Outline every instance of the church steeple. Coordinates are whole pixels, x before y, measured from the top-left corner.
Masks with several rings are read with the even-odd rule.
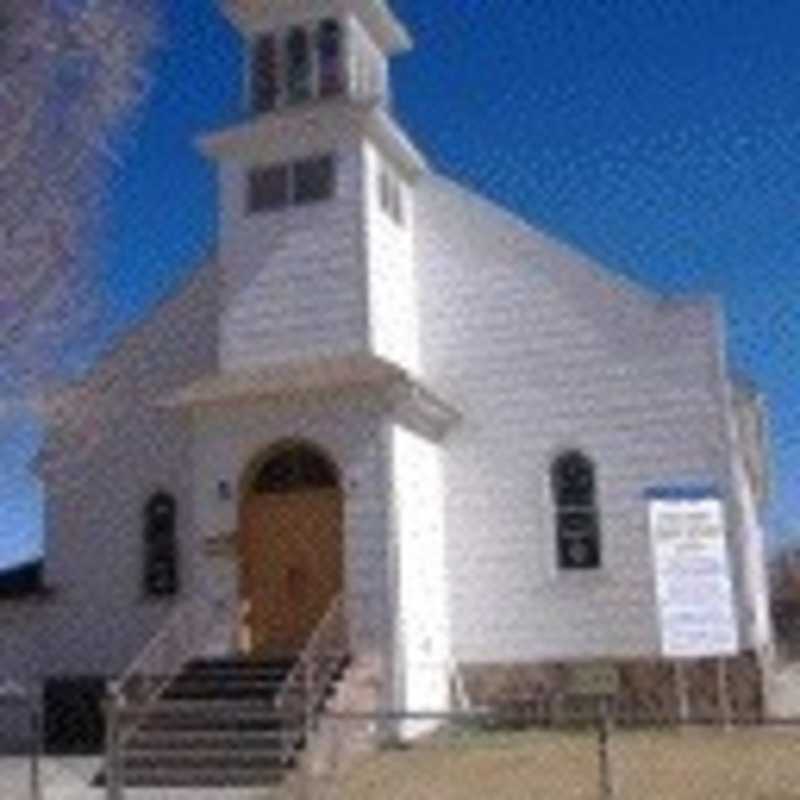
[[[246,79],[247,118],[200,138],[199,148],[218,163],[220,194],[218,255],[221,265],[223,308],[220,320],[220,358],[224,370],[250,369],[270,363],[348,357],[353,354],[380,356],[413,371],[418,361],[417,311],[415,302],[414,195],[416,181],[427,169],[423,158],[389,112],[388,59],[411,46],[409,36],[382,0],[219,0],[225,13],[241,33],[248,53]]]
[[[221,0],[223,11],[247,41],[245,104],[251,114],[258,115],[345,95],[352,100],[387,106],[389,102],[388,58],[411,48],[411,38],[383,0]]]

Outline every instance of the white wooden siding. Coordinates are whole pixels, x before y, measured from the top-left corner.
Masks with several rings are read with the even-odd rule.
[[[653,654],[659,645],[643,491],[651,485],[711,479],[727,493],[728,481],[725,420],[718,383],[717,311],[710,303],[666,304],[620,279],[603,275],[590,261],[449,183],[432,177],[417,185],[416,257],[419,269],[423,375],[465,415],[461,426],[448,437],[445,450],[446,514],[454,653],[461,662]],[[558,572],[548,464],[563,447],[580,447],[596,461],[603,542],[603,568],[592,574]]]
[[[248,164],[228,161],[220,165],[222,211],[220,257],[223,265],[224,299],[221,327],[221,357],[223,369],[245,368],[293,358],[316,357],[366,349],[367,337],[363,234],[360,223],[362,215],[362,159],[359,147],[336,151],[336,194],[330,200],[268,212],[247,214],[246,205]]]
[[[413,373],[418,373],[419,363],[418,301],[413,247],[413,188],[405,183],[401,189],[405,223],[398,225],[381,207],[378,186],[382,157],[375,147],[365,143],[365,161],[363,193],[365,206],[364,233],[367,244],[370,343],[372,352],[403,367]]]
[[[326,402],[314,402],[307,399],[288,403],[265,402],[195,411],[194,476],[198,529],[205,535],[235,530],[238,526],[238,502],[219,500],[216,490],[219,480],[228,480],[231,486],[238,486],[246,468],[269,447],[284,439],[304,439],[322,448],[340,468],[345,496],[345,572],[346,594],[354,641],[361,652],[387,647],[392,638],[388,584],[390,571],[386,524],[388,480],[388,463],[380,412],[368,397],[355,394]],[[198,555],[198,568],[205,588],[216,593],[229,604],[237,601],[235,562],[209,561]],[[230,606],[231,620],[236,607]]]
[[[445,710],[449,707],[450,627],[447,591],[448,582],[445,559],[444,494],[439,446],[427,441],[398,425],[391,425],[392,453],[393,519],[399,552],[398,649],[402,660],[403,684],[402,707],[408,710],[420,712]],[[436,726],[436,721],[420,720],[405,726],[404,735],[415,735]]]
[[[56,399],[64,411],[48,432],[43,463],[46,579],[54,594],[44,602],[12,603],[0,609],[3,631],[0,673],[8,669],[14,653],[25,652],[27,677],[58,673],[113,674],[123,668],[160,626],[172,603],[145,599],[141,586],[143,507],[152,492],[161,489],[175,493],[178,503],[178,534],[181,563],[181,598],[192,590],[191,554],[195,546],[191,504],[190,437],[180,412],[154,408],[153,401],[216,367],[217,265],[207,265],[95,366],[86,378]]]

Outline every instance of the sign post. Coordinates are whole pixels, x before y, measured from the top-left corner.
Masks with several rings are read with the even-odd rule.
[[[610,664],[600,663],[588,663],[572,667],[568,677],[567,691],[574,696],[594,698],[596,710],[596,721],[598,737],[598,760],[601,800],[613,800],[615,793],[611,753],[612,699],[619,691],[619,673],[617,668]]]

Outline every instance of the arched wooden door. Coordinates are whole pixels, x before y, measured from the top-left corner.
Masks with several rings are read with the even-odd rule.
[[[246,613],[243,623],[250,653],[258,657],[295,655],[300,651],[342,587],[342,558],[343,500],[336,470],[322,454],[305,445],[296,445],[281,450],[262,465],[246,488],[241,510],[240,539],[240,593]]]

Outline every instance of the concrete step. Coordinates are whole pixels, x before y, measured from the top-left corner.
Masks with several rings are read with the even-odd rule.
[[[201,681],[183,679],[172,684],[162,695],[162,700],[188,699],[261,700],[269,703],[281,689],[282,682],[229,680]]]
[[[271,700],[231,700],[214,697],[207,699],[159,699],[154,707],[142,706],[128,706],[123,713],[127,717],[135,718],[139,715],[210,715],[223,714],[227,717],[279,717]]]
[[[217,769],[225,771],[246,768],[279,769],[293,765],[293,758],[287,759],[279,747],[271,752],[253,751],[233,749],[229,750],[186,749],[181,751],[152,749],[127,752],[124,759],[125,770],[158,769],[172,769],[179,770],[191,768],[200,769]]]
[[[156,730],[136,733],[127,741],[126,752],[132,752],[150,749],[168,750],[201,749],[213,749],[227,748],[243,750],[254,749],[268,749],[282,745],[286,739],[294,735],[293,731],[280,729],[272,731],[217,730],[188,731],[182,730]]]
[[[288,673],[296,663],[296,659],[285,659],[255,660],[238,657],[231,658],[207,659],[195,659],[186,664],[183,672],[192,673],[212,672],[229,673],[234,672],[272,674],[279,675]]]
[[[155,768],[127,769],[124,774],[124,782],[127,787],[207,787],[212,788],[270,786],[278,785],[283,781],[287,773],[287,769],[263,768],[257,766],[225,770],[206,768]],[[105,776],[100,774],[95,781],[96,786],[105,786]]]
[[[153,708],[129,708],[123,713],[126,719],[139,724],[127,742],[122,756],[125,785],[129,787],[194,787],[222,788],[266,786],[279,783],[293,766],[294,755],[305,747],[304,732],[297,714],[292,718],[287,710],[276,709],[274,701],[295,662],[293,658],[261,661],[239,658],[197,659],[186,666]],[[346,668],[347,660],[337,658],[337,669],[331,679],[330,693]],[[291,746],[288,764],[285,749],[287,743]],[[290,697],[303,690],[300,686]]]

